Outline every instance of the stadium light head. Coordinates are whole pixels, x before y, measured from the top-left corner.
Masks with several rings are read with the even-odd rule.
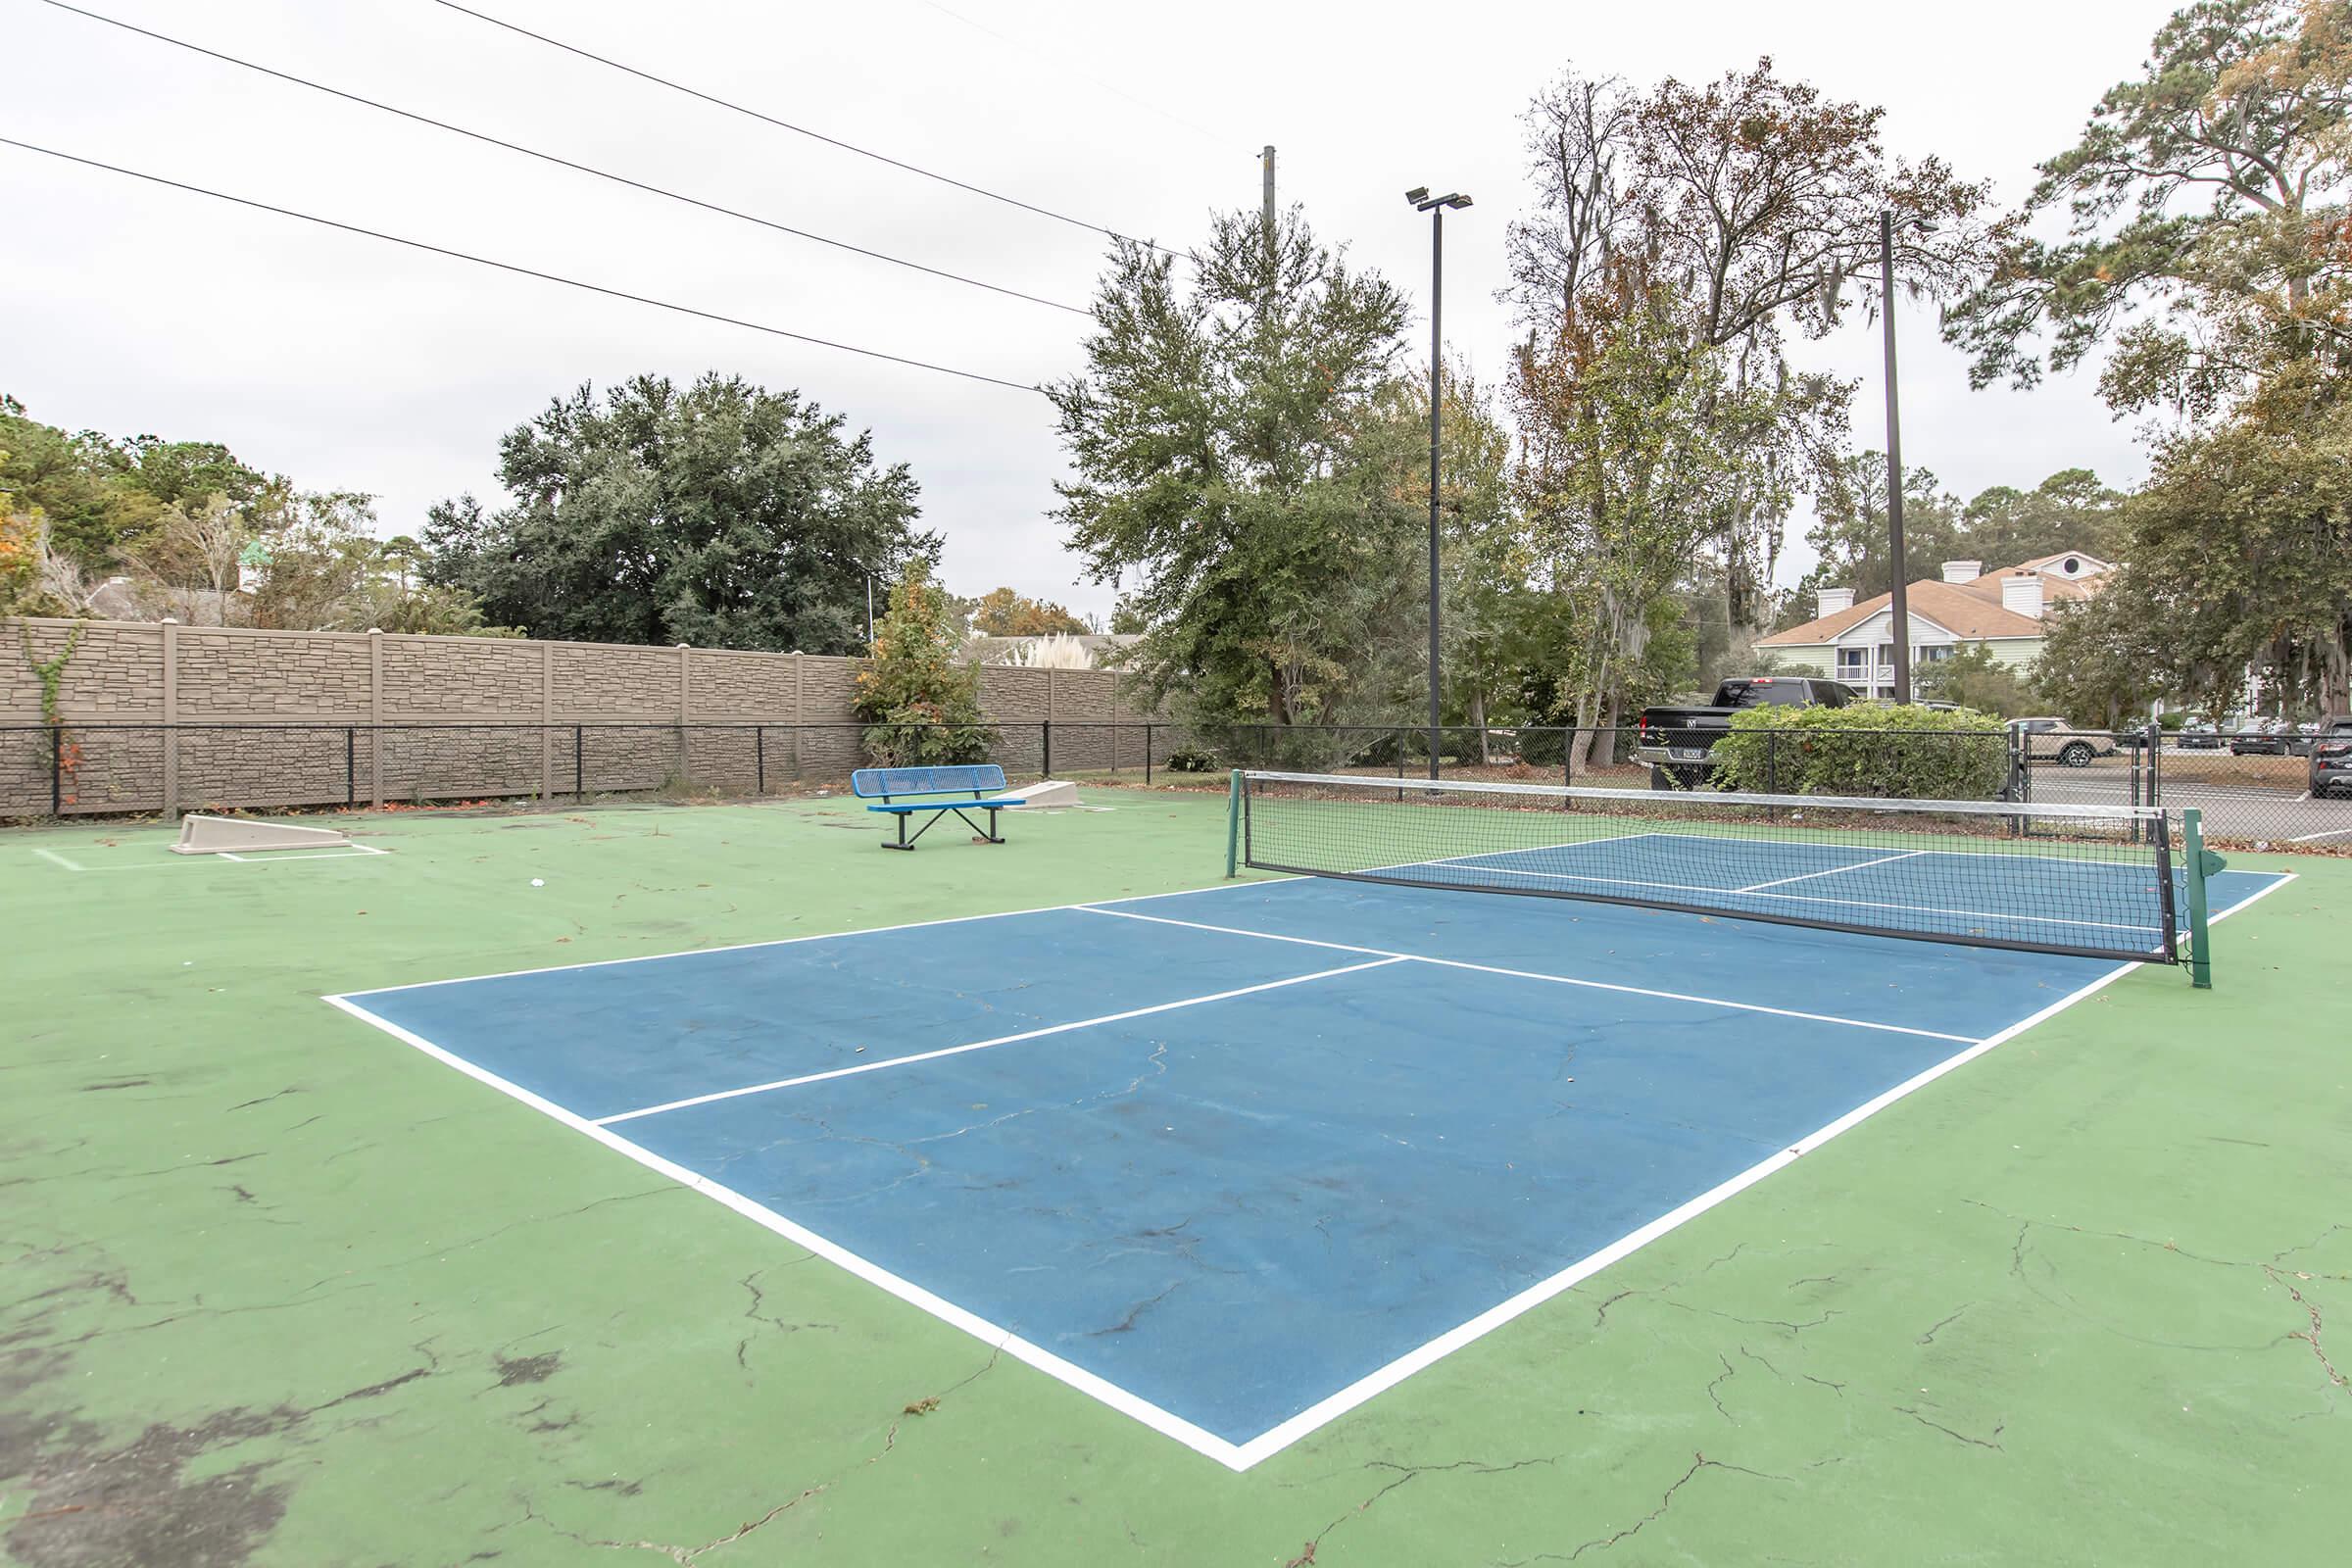
[[[1445,198],[1443,204],[1447,207],[1459,210],[1468,208],[1473,205],[1472,198],[1466,194],[1457,193]]]
[[[1405,200],[1416,205],[1420,204],[1426,201],[1429,195],[1429,190],[1427,186],[1413,187],[1405,193]]]

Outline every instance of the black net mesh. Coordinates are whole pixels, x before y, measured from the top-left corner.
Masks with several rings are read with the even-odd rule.
[[[1255,772],[1243,776],[1245,862],[1257,869],[1393,883],[1616,903],[1890,936],[2102,957],[2174,960],[2180,953],[2176,912],[2181,906],[2164,811],[2146,807],[2068,807],[1632,791],[1532,784],[1387,782],[1336,775]]]

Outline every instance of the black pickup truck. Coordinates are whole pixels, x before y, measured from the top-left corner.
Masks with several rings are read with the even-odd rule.
[[[1756,676],[1728,678],[1719,685],[1712,704],[1702,707],[1650,707],[1641,713],[1636,758],[1652,764],[1652,783],[1661,787],[1696,787],[1704,783],[1710,771],[1708,752],[1730,727],[1733,715],[1741,710],[1765,706],[1847,706],[1859,699],[1851,688],[1836,680],[1799,676]]]

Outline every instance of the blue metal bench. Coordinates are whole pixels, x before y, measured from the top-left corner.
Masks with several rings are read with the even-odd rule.
[[[1018,799],[991,799],[1006,787],[1004,772],[997,763],[865,769],[853,772],[853,793],[859,798],[879,798],[884,804],[868,806],[868,811],[892,814],[897,820],[897,838],[883,841],[882,848],[911,851],[919,838],[945,813],[952,812],[975,830],[980,842],[999,844],[1005,842],[997,832],[998,811],[1024,804]],[[927,819],[910,837],[906,829],[909,816],[928,812]],[[986,830],[964,813],[968,810],[984,810],[989,814]],[[896,797],[956,796],[947,800],[900,800]]]

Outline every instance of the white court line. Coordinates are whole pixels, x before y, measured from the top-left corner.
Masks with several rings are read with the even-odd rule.
[[[924,1312],[1208,1457],[1237,1471],[1249,1467],[1237,1446],[916,1285],[713,1180],[668,1160],[371,1012],[342,995],[321,1000],[673,1181],[702,1194]]]
[[[1455,969],[1652,998],[1880,1031],[1918,1036],[1974,1045],[1977,1037],[1770,1006],[1722,999],[1484,964],[1159,916],[1097,906],[1078,906],[1082,912],[1369,955]]]
[[[1896,1102],[2111,985],[2140,965],[2128,961],[2020,1021],[1933,1065],[1732,1178],[1330,1396],[1238,1447],[1242,1468],[1252,1466],[1437,1361],[1553,1298],[1814,1151]],[[2277,873],[2279,879],[2213,917],[2213,924],[2225,920],[2293,880],[2296,873]]]
[[[1484,851],[1440,860],[1401,862],[1390,869],[1416,864],[1472,860],[1488,855],[1506,855],[1577,848],[1640,838],[1658,838],[1676,842],[1746,847],[1755,845],[1819,847],[1850,852],[1856,846],[1835,840],[1788,837],[1759,839],[1692,830],[1713,824],[1701,822],[1669,828],[1656,828],[1521,849]],[[2033,850],[1965,850],[1935,845],[1912,853],[1946,858],[1989,858],[2006,861],[2043,861],[2077,868],[2132,871],[2142,868],[2082,856],[2053,855]],[[1975,841],[1984,842],[1984,835],[1978,834]]]
[[[2144,932],[2159,931],[2159,926],[2106,922],[2084,919],[2027,915],[2009,911],[1997,912],[1893,903],[1773,893],[1755,894],[1762,899],[1836,905],[1841,907],[1874,908],[2007,922],[2049,924],[2064,927]],[[1548,871],[1538,871],[1499,865],[1477,865],[1473,869],[1544,880],[1589,883],[1604,886],[1648,888],[1666,891],[1710,894],[1723,898],[1745,890]],[[1343,873],[1369,876],[1376,872]],[[1737,911],[1726,908],[1720,912],[1736,915]],[[1437,883],[1442,888],[1451,884]]]
[[[2352,826],[2294,837],[2285,841],[2292,843],[2309,843],[2352,834]]]
[[[1829,876],[1924,855],[1931,852],[1915,850],[1815,871],[1756,883],[1732,890],[1738,893],[1751,893],[1799,881]]]
[[[43,848],[33,848],[33,854],[72,871],[88,874],[175,871],[208,858],[245,864],[266,864],[277,860],[295,860],[390,856],[391,850],[354,843],[343,847],[313,851],[294,851],[260,858],[231,852],[216,852],[208,858],[182,857],[126,864],[89,866]]]
[[[470,983],[478,980],[505,979],[794,945],[806,943],[1059,912],[1080,908],[1081,905],[1063,904],[970,915],[942,917],[863,928],[681,950],[600,960],[589,960],[377,987],[350,995],[368,995]],[[1306,879],[1298,874],[1226,879],[1210,886],[1137,897],[1163,898],[1254,888]]]
[[[249,851],[242,854],[231,852],[215,852],[214,858],[233,860],[239,863],[262,863],[390,855],[390,851],[355,842],[343,846],[314,850]]]
[[[1533,846],[1500,851],[1477,851],[1458,856],[1396,863],[1368,868],[1360,874],[1376,874],[1383,871],[1405,869],[1420,865],[1464,863],[1473,862],[1494,855],[1538,854],[1576,849],[1635,839],[1662,836],[1645,830],[1539,846]]]
[[[1761,1180],[1917,1089],[2096,992],[2137,966],[2126,962],[2062,1000],[1919,1074],[1747,1170],[1339,1391],[1249,1442],[1237,1446],[881,1267],[711,1179],[682,1167],[366,1009],[346,995],[321,1000],[656,1172],[708,1197],[909,1304],[1236,1472],[1247,1470],[1406,1378],[1532,1309]],[[2295,873],[2274,873],[2278,880],[2212,918],[2217,924],[2295,879]]]
[[[1374,960],[1165,1003],[931,1051],[917,1053],[672,1101],[596,1119],[599,1126],[609,1126],[656,1114],[917,1062],[927,1061],[1250,995],[1404,961],[1404,956],[1387,956]]]

